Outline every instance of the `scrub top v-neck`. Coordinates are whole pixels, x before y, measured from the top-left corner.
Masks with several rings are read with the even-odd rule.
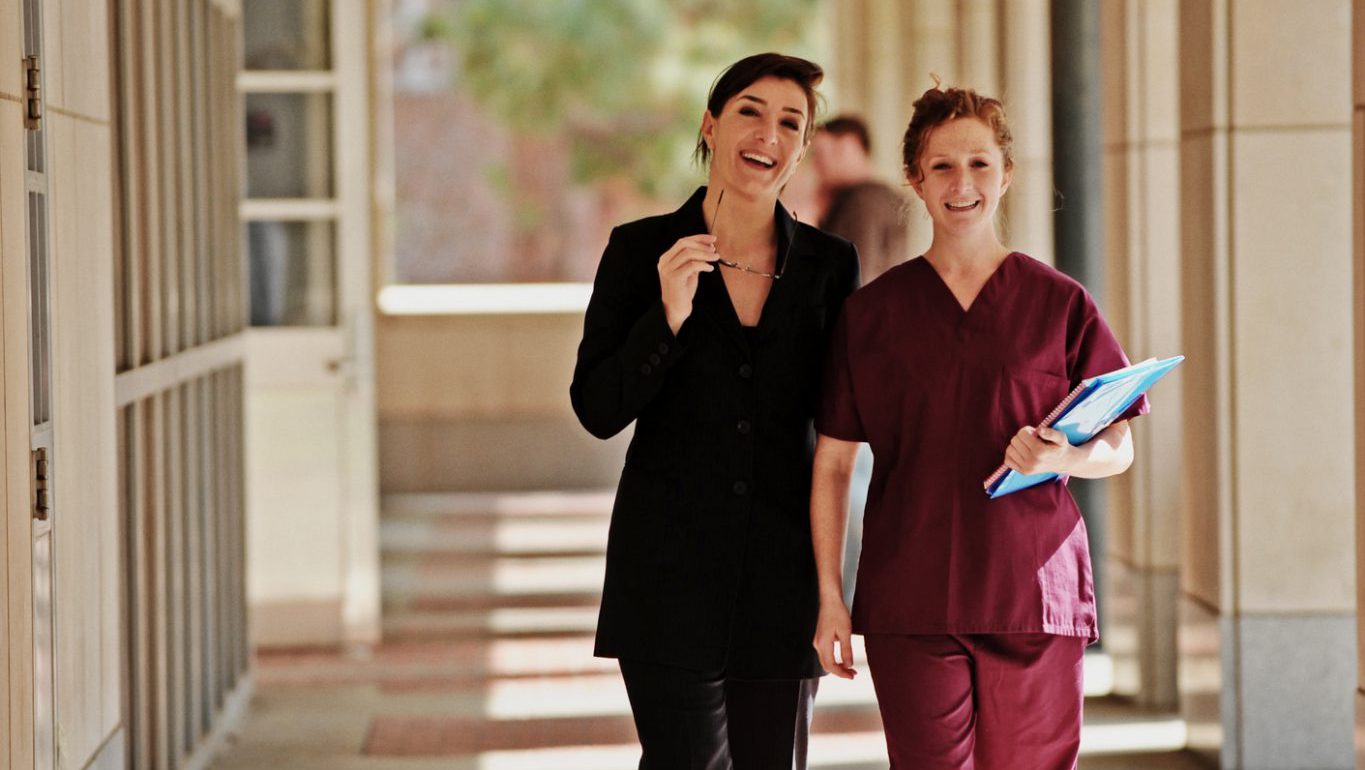
[[[1084,524],[1065,483],[1048,483],[990,501],[981,483],[1002,461],[1008,441],[1024,425],[1035,425],[1083,378],[1126,366],[1128,359],[1087,292],[1075,280],[1017,251],[1006,257],[966,310],[923,256],[893,268],[849,299],[833,334],[816,428],[822,435],[870,444],[874,457],[853,612],[854,632],[910,634],[1038,632],[1097,639],[1092,575]],[[1144,397],[1120,418],[1126,419],[1148,412]]]

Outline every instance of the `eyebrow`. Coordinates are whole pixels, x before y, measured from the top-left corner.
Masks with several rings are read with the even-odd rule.
[[[764,106],[768,104],[766,100],[749,94],[741,94],[738,98],[754,102]],[[793,107],[783,107],[782,111],[793,113],[803,118],[805,117],[804,111]]]
[[[990,150],[985,148],[980,148],[971,150],[966,153],[969,155],[986,155],[990,154]],[[935,160],[948,158],[952,156],[942,154],[927,155],[927,160]]]

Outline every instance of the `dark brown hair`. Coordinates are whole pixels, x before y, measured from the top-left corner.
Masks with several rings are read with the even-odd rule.
[[[870,154],[871,150],[871,143],[869,130],[865,122],[861,118],[847,114],[841,114],[830,119],[821,125],[819,130],[832,136],[841,136],[852,135],[856,137],[864,151]]]
[[[718,118],[728,102],[746,88],[765,77],[774,77],[793,82],[801,88],[807,98],[808,110],[804,141],[809,142],[815,123],[815,116],[819,95],[816,89],[825,74],[819,65],[807,60],[772,52],[751,55],[736,62],[723,71],[712,86],[707,103],[707,110],[714,118]],[[694,158],[704,163],[709,160],[710,149],[699,132]]]
[[[935,86],[927,90],[913,105],[913,114],[903,138],[903,164],[907,180],[916,183],[924,179],[918,163],[928,134],[933,128],[956,119],[966,117],[978,119],[990,128],[1002,153],[1005,171],[1012,169],[1012,138],[1002,103],[997,99],[981,95],[971,89],[953,88],[941,89],[935,77]]]

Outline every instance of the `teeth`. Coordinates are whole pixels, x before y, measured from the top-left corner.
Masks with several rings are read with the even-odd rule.
[[[744,158],[758,162],[766,166],[771,167],[775,165],[775,160],[766,156],[750,152],[743,152],[741,154]]]
[[[972,208],[976,205],[977,201],[969,201],[971,202],[949,203],[945,203],[945,206],[950,209],[957,210],[964,210]]]

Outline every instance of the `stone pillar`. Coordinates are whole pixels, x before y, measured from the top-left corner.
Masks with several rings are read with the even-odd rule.
[[[959,0],[958,48],[959,56],[958,69],[962,83],[988,95],[999,97],[1001,93],[1001,38],[1000,19],[996,0]]]
[[[1180,353],[1179,220],[1179,156],[1177,16],[1178,0],[1104,3],[1101,11],[1102,63],[1105,104],[1103,115],[1103,165],[1106,295],[1102,299],[1108,319],[1134,361]],[[1167,709],[1176,706],[1176,600],[1178,590],[1182,407],[1179,369],[1152,393],[1153,414],[1134,422],[1136,458],[1130,471],[1110,481],[1107,553],[1095,563],[1108,576],[1101,631],[1114,664],[1115,690],[1146,706]]]
[[[902,68],[903,91],[895,108],[900,117],[900,132],[897,136],[897,155],[900,156],[899,140],[908,124],[914,100],[933,85],[932,74],[941,78],[943,87],[974,85],[961,80],[959,40],[958,3],[953,0],[921,0],[913,3],[896,2],[901,6],[900,49],[903,53]],[[907,219],[909,234],[907,244],[911,254],[922,254],[932,242],[932,222],[916,196]],[[907,190],[907,194],[914,197],[914,190]]]
[[[873,157],[877,168],[887,179],[901,181],[900,141],[909,118],[912,88],[902,83],[903,61],[908,54],[905,42],[901,36],[901,19],[905,11],[897,0],[866,0],[864,19],[865,24],[863,42],[867,57],[865,61],[863,86],[866,96],[863,112],[873,138]]]
[[[999,18],[1002,97],[1006,107],[1015,141],[1014,181],[1002,204],[1001,218],[1004,244],[1050,264],[1054,262],[1053,215],[1055,200],[1053,189],[1051,88],[1049,42],[1050,36],[1048,0],[1011,0],[1000,4]]]
[[[1100,80],[1099,29],[1100,6],[1088,0],[1051,0],[1052,93],[1054,178],[1060,201],[1054,212],[1056,266],[1083,284],[1104,308],[1103,208],[1100,168],[1100,116],[1103,105]],[[1106,503],[1108,486],[1106,481],[1074,479],[1069,487],[1085,519],[1092,554],[1105,554],[1107,520]],[[1103,569],[1094,571],[1095,590],[1102,613],[1106,596]]]
[[[827,62],[820,62],[825,66],[830,102],[830,113],[851,112],[865,114],[867,109],[867,78],[865,72],[867,57],[865,41],[867,0],[826,0],[821,5],[821,17],[832,27],[826,32],[831,44]]]
[[[1184,443],[1180,651],[1180,689],[1191,748],[1218,759],[1225,768],[1347,768],[1353,766],[1351,696],[1346,683],[1356,681],[1356,597],[1353,548],[1355,447],[1350,432],[1336,427],[1353,424],[1352,350],[1350,128],[1351,0],[1182,0],[1179,7],[1182,296]]]

